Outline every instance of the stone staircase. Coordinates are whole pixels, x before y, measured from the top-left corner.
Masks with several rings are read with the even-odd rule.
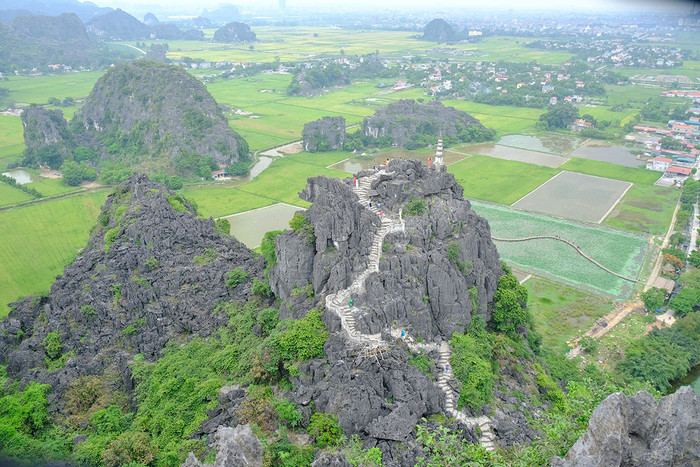
[[[357,276],[348,288],[326,296],[326,306],[340,317],[343,329],[350,340],[368,348],[389,346],[388,342],[382,339],[381,334],[363,334],[356,329],[358,307],[350,307],[350,299],[362,295],[365,291],[365,281],[371,272],[378,272],[383,243],[387,234],[398,231],[405,231],[405,223],[400,212],[398,219],[382,211],[380,227],[374,236],[370,251],[368,267]],[[480,430],[479,440],[486,450],[493,452],[495,437],[490,419],[486,416],[470,417],[457,409],[457,393],[454,388],[454,377],[450,366],[451,348],[445,340],[439,344],[416,343],[410,336],[402,335],[399,329],[391,329],[391,336],[395,339],[403,339],[413,351],[439,351],[438,368],[440,372],[437,384],[446,396],[446,411],[461,423]],[[373,182],[386,172],[382,170],[373,175],[359,179],[355,191],[359,204],[380,216],[380,209],[375,205],[369,206],[370,200],[367,193]]]

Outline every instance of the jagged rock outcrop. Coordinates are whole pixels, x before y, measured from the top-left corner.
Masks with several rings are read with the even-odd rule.
[[[214,40],[220,42],[253,42],[257,40],[256,35],[247,24],[238,22],[231,22],[214,32]]]
[[[411,141],[415,147],[422,145],[418,138],[422,135],[433,137],[440,135],[457,139],[461,141],[467,141],[488,139],[491,135],[490,131],[475,118],[467,113],[451,107],[445,107],[440,101],[433,101],[423,104],[417,102],[413,100],[401,100],[381,108],[373,115],[364,118],[362,124],[362,133],[369,138],[378,139],[386,136],[390,137],[393,145],[409,147]]]
[[[110,12],[92,19],[86,24],[87,31],[100,37],[107,39],[133,40],[148,39],[150,35],[150,31],[149,27],[131,15],[120,9],[117,9]]]
[[[264,261],[233,238],[215,233],[213,220],[197,218],[194,209],[186,200],[142,175],[135,175],[116,188],[105,204],[87,247],[53,284],[47,297],[27,298],[12,305],[13,310],[0,325],[0,360],[11,377],[51,384],[54,392],[52,398],[60,397],[70,382],[79,376],[100,374],[111,367],[120,375],[127,390],[131,387],[130,370],[127,363],[133,354],[140,353],[148,360],[156,360],[167,342],[180,335],[207,336],[228,321],[224,313],[214,313],[218,303],[229,301],[245,302],[250,296],[253,277],[263,278]],[[226,287],[227,273],[237,267],[249,274],[249,280],[233,288]],[[50,333],[57,333],[60,350],[58,354],[45,351],[44,341]],[[50,371],[46,368],[60,359],[64,367]]]
[[[304,150],[308,152],[329,151],[342,149],[345,138],[345,132],[346,126],[344,117],[334,117],[324,116],[323,118],[305,124],[302,134],[303,144]]]
[[[220,426],[213,437],[215,446],[217,450],[216,460],[212,467],[262,467],[263,463],[262,457],[263,453],[263,448],[262,444],[252,431],[251,426],[247,425],[239,425],[234,428]],[[192,452],[190,452],[188,457],[181,467],[209,467],[209,464],[200,464]]]
[[[372,311],[359,317],[357,327],[362,333],[375,334],[391,326],[404,328],[413,335],[431,341],[465,329],[475,312],[488,320],[487,304],[491,301],[502,271],[497,251],[491,239],[488,223],[471,210],[469,202],[463,199],[462,190],[452,175],[444,171],[429,169],[414,160],[393,160],[387,167],[388,174],[382,176],[369,192],[372,203],[388,213],[397,214],[413,201],[415,215],[404,213],[406,228],[404,233],[391,233],[386,238],[378,273],[369,274],[365,293],[354,297],[356,304]],[[283,299],[288,299],[295,287],[301,289],[311,283],[317,298],[344,288],[350,284],[352,276],[365,268],[368,263],[373,232],[379,227],[379,218],[358,203],[350,179],[342,180],[316,177],[310,179],[300,197],[314,203],[305,214],[314,232],[313,243],[306,232],[288,232],[277,237],[276,255],[278,263],[270,270],[270,283],[275,293]],[[448,259],[448,247],[457,254],[452,261]],[[294,313],[283,306],[281,313]]]
[[[675,393],[664,397],[657,401],[647,391],[641,391],[630,398],[620,392],[608,396],[595,410],[590,418],[588,430],[584,434],[574,445],[563,459],[555,457],[552,462],[553,467],[623,466],[627,467],[638,466],[651,467],[700,465],[700,399],[689,386],[683,386]]]
[[[147,160],[153,163],[159,160],[171,160],[179,154],[192,154],[212,157],[217,163],[228,165],[248,155],[248,146],[244,139],[231,129],[223,112],[200,81],[191,76],[183,68],[141,60],[114,66],[98,80],[82,108],[75,117],[83,128],[80,138],[93,142],[92,146],[97,146],[104,158],[113,158],[101,140],[115,134],[128,134],[134,142],[119,150],[121,162],[137,165]]]
[[[441,18],[431,20],[426,26],[422,38],[424,40],[439,42],[447,42],[455,39],[456,35],[454,28]]]
[[[49,165],[56,169],[60,167],[62,158],[70,154],[75,145],[75,138],[68,129],[61,110],[48,110],[41,107],[29,107],[23,111],[21,116],[23,127],[25,144],[29,155],[34,154],[42,148],[46,148],[45,154],[37,156],[38,162]]]

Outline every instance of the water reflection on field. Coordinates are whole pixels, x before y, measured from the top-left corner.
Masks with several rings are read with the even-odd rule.
[[[30,183],[33,181],[30,174],[24,170],[19,169],[10,170],[1,174],[8,176],[15,179],[19,185]]]
[[[637,167],[642,166],[646,163],[637,159],[635,155],[631,153],[631,149],[623,146],[612,145],[599,141],[588,141],[582,146],[574,151],[570,156],[600,161],[607,162],[627,167]]]
[[[580,138],[575,136],[552,133],[543,133],[543,134],[530,136],[520,135],[508,135],[501,138],[497,144],[519,148],[535,151],[545,152],[560,155],[566,155],[578,147],[584,141]]]
[[[289,227],[289,221],[293,216],[295,212],[304,209],[294,206],[281,203],[277,204],[241,213],[224,217],[229,220],[231,227],[231,234],[251,249],[259,246],[263,237],[266,232],[274,230],[283,230]]]
[[[518,161],[555,168],[566,162],[568,158],[552,154],[528,150],[491,143],[481,143],[461,148],[458,150],[473,154],[478,154],[501,159]]]
[[[434,151],[427,150],[421,150],[421,152],[416,152],[403,149],[398,149],[380,153],[376,155],[371,155],[365,156],[359,155],[355,157],[344,160],[330,166],[328,168],[341,170],[350,173],[356,173],[363,170],[372,168],[376,166],[380,166],[389,159],[397,158],[414,159],[420,160],[423,164],[427,165],[429,157],[434,160],[435,156]],[[446,148],[444,151],[444,162],[448,165],[469,156],[469,153],[462,153],[460,149],[454,149]]]

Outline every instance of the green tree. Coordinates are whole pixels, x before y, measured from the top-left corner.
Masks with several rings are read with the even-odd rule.
[[[700,250],[693,250],[689,256],[688,257],[688,261],[692,266],[696,268],[700,268]]]
[[[653,311],[662,307],[665,300],[666,294],[666,290],[655,287],[652,287],[646,291],[641,294],[642,302],[643,300],[646,310]]]
[[[669,301],[669,307],[675,311],[677,315],[682,316],[693,311],[695,307],[700,306],[700,290],[692,287],[683,287],[678,294]]]
[[[229,221],[224,218],[220,218],[215,221],[215,226],[214,230],[218,233],[222,235],[229,236],[231,231],[231,225]]]
[[[310,424],[308,428],[308,433],[312,435],[317,446],[323,448],[328,446],[333,447],[338,445],[341,439],[342,431],[338,421],[337,415],[332,415],[317,412],[312,415]]]
[[[579,112],[578,108],[569,103],[565,102],[551,106],[550,110],[541,115],[540,118],[546,128],[565,128],[575,120],[579,116]]]

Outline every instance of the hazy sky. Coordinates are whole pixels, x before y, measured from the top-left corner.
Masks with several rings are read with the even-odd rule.
[[[700,10],[697,0],[536,0],[472,0],[324,0],[287,0],[287,8],[319,7],[323,9],[336,9],[341,10],[356,9],[436,9],[453,7],[460,8],[482,8],[542,9],[562,9],[571,10],[578,7],[595,10],[616,9],[629,9],[633,11],[640,11],[646,9],[680,9],[690,11],[696,4],[696,11]],[[277,8],[278,0],[243,0],[239,1],[205,0],[160,0],[143,1],[131,0],[92,0],[97,4],[126,10],[133,9],[141,11],[149,9],[149,5],[161,5],[157,10],[166,11],[179,10],[199,14],[203,8],[212,9],[223,3],[231,3],[244,8],[251,5],[257,9],[264,8],[273,9]]]

